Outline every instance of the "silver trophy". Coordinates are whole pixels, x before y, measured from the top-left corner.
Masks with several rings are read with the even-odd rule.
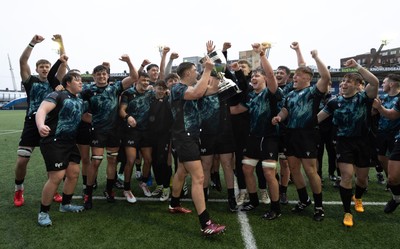
[[[207,55],[214,63],[215,64],[213,70],[217,73],[217,77],[218,77],[220,81],[218,85],[218,96],[220,100],[225,100],[241,92],[236,83],[235,83],[230,79],[225,78],[224,75],[224,71],[225,73],[227,63],[224,55],[221,50],[217,50],[212,52]],[[199,61],[203,64],[205,58],[204,58]]]

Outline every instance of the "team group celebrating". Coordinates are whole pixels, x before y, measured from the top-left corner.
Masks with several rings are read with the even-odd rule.
[[[329,175],[337,180],[344,211],[343,225],[353,227],[351,205],[353,200],[356,212],[364,212],[362,197],[367,188],[369,169],[378,161],[387,175],[387,187],[393,196],[384,209],[385,214],[393,212],[400,203],[400,139],[399,131],[400,125],[400,75],[388,74],[382,82],[383,94],[378,97],[379,79],[353,59],[344,62],[345,67],[354,69],[354,73],[345,74],[339,85],[339,95],[330,95],[331,73],[320,58],[317,49],[310,52],[316,64],[319,76],[315,84],[311,84],[314,75],[313,70],[307,67],[298,43],[294,41],[290,46],[296,55],[298,67],[291,78],[291,70],[285,66],[279,66],[275,72],[268,59],[268,45],[256,43],[251,44],[253,51],[259,55],[260,66],[252,69],[248,60],[240,60],[227,66],[223,75],[215,70],[216,62],[207,56],[203,59],[201,73],[192,62],[182,62],[172,73],[172,62],[180,56],[173,51],[167,63],[168,46],[162,49],[160,66],[145,59],[137,70],[127,55],[121,55],[120,60],[128,65],[129,75],[120,81],[110,82],[110,64],[105,62],[95,67],[92,72],[93,82],[83,84],[79,70],[69,68],[61,35],[54,35],[51,39],[60,45],[60,57],[54,65],[43,58],[36,62],[36,76],[31,73],[28,61],[34,47],[45,38],[36,34],[24,50],[20,58],[20,73],[27,95],[28,104],[16,162],[14,206],[24,206],[24,182],[30,157],[35,147],[40,147],[49,177],[43,187],[38,222],[40,226],[52,225],[49,212],[52,201],[60,202],[59,212],[78,212],[93,209],[93,192],[97,185],[97,174],[104,155],[107,159],[105,197],[108,202],[115,202],[114,188],[118,182],[117,165],[121,165],[123,195],[130,204],[137,201],[131,189],[131,179],[137,169],[136,177],[145,196],[157,196],[161,202],[169,200],[169,213],[189,213],[193,211],[182,206],[180,200],[187,190],[186,177],[191,175],[191,195],[203,235],[223,233],[225,226],[212,221],[206,207],[210,183],[219,182],[219,166],[222,167],[227,190],[227,207],[230,212],[250,212],[262,203],[271,205],[262,217],[269,221],[281,216],[281,205],[288,205],[287,192],[289,181],[295,184],[299,200],[291,212],[298,213],[314,203],[313,219],[321,222],[324,218],[321,172],[321,140],[335,141],[334,166],[329,167]],[[220,84],[224,78],[232,80],[241,91],[228,98],[221,97]],[[84,205],[72,205],[72,199],[80,174],[82,174]],[[152,172],[157,185],[153,192],[147,184]],[[208,56],[216,49],[213,41],[207,41],[206,47]],[[222,53],[226,60],[231,43],[224,42]],[[322,133],[322,123],[328,123],[334,132]],[[239,190],[236,196],[234,188],[235,176]],[[307,181],[312,192],[312,199],[307,191]],[[62,196],[56,191],[62,182]]]

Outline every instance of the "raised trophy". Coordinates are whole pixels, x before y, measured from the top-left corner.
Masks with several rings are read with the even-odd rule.
[[[221,50],[217,50],[212,52],[207,55],[214,63],[215,64],[213,69],[217,74],[218,77],[220,81],[218,85],[218,96],[220,100],[225,100],[241,92],[236,83],[235,83],[230,79],[228,79],[224,77],[224,73],[226,69],[226,63],[227,65],[226,59],[224,55]],[[205,58],[204,58],[200,60],[200,64],[204,62]]]
[[[265,55],[268,59],[269,55],[269,53],[272,46],[270,42],[262,42],[261,45],[263,50],[264,50],[266,55]]]

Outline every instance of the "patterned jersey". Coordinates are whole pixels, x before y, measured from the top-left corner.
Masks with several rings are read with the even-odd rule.
[[[400,99],[398,99],[398,100],[393,107],[394,110],[398,112],[400,112]],[[399,132],[395,137],[396,140],[399,140],[400,138],[400,130]]]
[[[209,95],[211,96],[206,96],[198,100],[198,106],[200,114],[201,124],[201,133],[204,134],[214,135],[218,133],[219,129],[220,119],[219,121],[220,115],[220,104],[219,100],[218,95]]]
[[[78,127],[83,113],[83,100],[65,90],[63,91],[55,91],[50,94],[43,100],[49,102],[53,103],[57,106],[50,112],[49,112],[46,118],[45,123],[51,129],[49,136],[44,139],[55,139],[65,141],[75,141]]]
[[[119,82],[111,83],[103,87],[99,87],[94,84],[90,84],[87,89],[83,90],[81,94],[82,99],[89,102],[89,109],[92,115],[92,125],[96,130],[101,131],[107,132],[113,129],[117,125],[118,113],[119,96],[123,90],[122,81],[117,81]]]
[[[184,95],[188,87],[188,86],[182,83],[178,83],[173,86],[171,90],[170,98],[171,108],[173,116],[174,122],[172,128],[172,134],[175,136],[189,135],[190,136],[199,136],[200,128],[200,116],[197,104],[197,100],[185,100]]]
[[[23,82],[23,86],[24,86],[27,96],[27,102],[28,106],[26,114],[26,116],[30,116],[36,113],[41,103],[49,93],[53,92],[55,88],[55,86],[51,86],[49,82],[47,81],[41,81],[38,77],[31,75],[27,81]]]
[[[271,136],[278,135],[278,131],[276,126],[272,125],[271,121],[274,116],[278,114],[278,102],[282,97],[282,91],[278,88],[277,93],[273,94],[267,89],[269,88],[264,88],[259,94],[253,91],[248,94],[247,99],[245,105],[248,109],[250,117],[250,135],[258,137]]]
[[[293,89],[294,91],[294,86],[293,88],[294,82],[292,82],[294,81],[290,82],[281,87],[278,87],[282,90],[283,96],[287,96],[289,92],[290,93]]]
[[[364,91],[356,93],[354,96],[347,98],[341,96],[331,99],[324,108],[323,111],[328,114],[333,115],[333,123],[337,129],[337,137],[354,137],[367,136],[370,129],[370,106],[372,105],[373,99],[370,99]]]
[[[293,89],[293,82],[289,82],[291,83],[288,83],[282,86],[278,87],[281,90],[283,97],[286,97],[290,91],[291,92]],[[284,98],[283,98],[278,102],[278,106],[279,110],[281,110],[283,106],[284,102]]]
[[[400,119],[392,120],[389,119],[381,115],[379,118],[378,123],[378,130],[381,131],[398,131],[400,128]],[[383,106],[387,109],[392,109],[400,99],[400,93],[394,96],[390,96],[387,94],[380,96],[380,100],[381,100]]]
[[[317,127],[318,123],[317,117],[319,105],[324,94],[319,91],[315,84],[300,90],[294,90],[288,93],[284,101],[284,107],[288,110],[287,124],[287,128],[295,129],[302,128],[313,128]]]
[[[148,130],[148,124],[151,104],[155,99],[155,92],[152,90],[145,91],[143,94],[137,91],[136,87],[131,87],[122,93],[121,98],[121,104],[126,104],[127,106],[126,113],[131,116],[135,118],[137,124],[135,128],[138,130]]]

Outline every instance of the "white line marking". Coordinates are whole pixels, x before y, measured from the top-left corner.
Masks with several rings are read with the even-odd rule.
[[[239,211],[238,214],[238,220],[240,225],[241,231],[242,236],[244,244],[244,248],[249,249],[257,249],[255,238],[254,238],[252,230],[246,213],[244,212]]]
[[[163,203],[158,199],[160,198],[146,197],[137,197],[135,198],[139,201],[153,201]],[[363,200],[363,205],[366,206],[382,206],[386,205],[386,202],[364,202]],[[342,205],[342,201],[326,201],[322,203],[325,205]],[[226,203],[227,203],[227,199],[210,199],[206,202]],[[93,199],[100,200],[104,200],[107,199],[103,196],[93,196]],[[179,201],[186,202],[192,202],[192,199],[188,198],[183,198]],[[78,195],[74,195],[72,199],[83,199],[82,196]],[[126,200],[126,198],[124,197],[115,197],[116,200]],[[289,201],[289,204],[297,204],[297,201]],[[244,212],[237,212],[240,213],[246,213]],[[168,203],[166,200],[164,203]]]
[[[21,130],[2,130],[1,132],[0,130],[0,135],[4,135],[8,134],[19,133],[23,131]]]

